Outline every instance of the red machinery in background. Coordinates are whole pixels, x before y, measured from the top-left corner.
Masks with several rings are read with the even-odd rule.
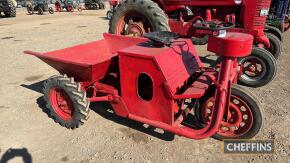
[[[147,33],[144,38],[130,37],[108,34],[104,34],[103,40],[45,53],[26,51],[25,53],[36,56],[63,74],[53,76],[44,83],[44,96],[50,116],[64,127],[75,129],[88,118],[90,102],[107,101],[112,105],[114,111],[117,115],[147,124],[186,137],[196,139],[206,138],[214,135],[220,139],[228,138],[235,139],[246,139],[254,137],[258,132],[262,124],[262,118],[259,106],[250,93],[235,84],[240,72],[236,58],[248,56],[252,52],[253,37],[247,34],[232,32],[217,36],[218,31],[231,27],[224,27],[211,24],[211,28],[195,25],[196,29],[202,28],[212,34],[208,41],[208,50],[221,57],[221,64],[217,67],[206,68],[201,61],[190,39],[178,38],[177,34],[166,31]],[[194,116],[199,120],[191,126],[185,125],[183,122],[187,115],[192,114],[191,109],[195,112]],[[194,128],[198,125],[202,128]]]
[[[236,27],[228,30],[228,31],[244,33],[250,34],[254,36],[254,47],[259,47],[259,50],[253,50],[252,55],[239,59],[243,73],[239,79],[240,83],[248,86],[257,87],[262,86],[270,82],[275,76],[277,67],[275,59],[282,53],[281,41],[272,33],[265,33],[265,24],[270,5],[271,0],[221,0],[217,1],[207,0],[191,0],[187,1],[183,0],[124,0],[114,10],[114,14],[110,22],[109,33],[126,35],[141,36],[148,32],[157,31],[166,31],[170,30],[178,34],[183,37],[191,38],[195,44],[203,44],[207,43],[208,37],[207,31],[200,29],[194,29],[192,25],[210,21],[217,22],[216,21],[234,23]]]
[[[110,10],[107,11],[106,15],[107,19],[111,20],[109,19],[111,19],[113,15],[113,11],[116,6],[120,3],[120,0],[109,0]]]

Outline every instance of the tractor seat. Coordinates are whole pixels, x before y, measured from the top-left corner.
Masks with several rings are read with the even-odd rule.
[[[208,45],[207,50],[214,53],[219,56],[228,57],[244,57],[249,55],[252,51],[253,40],[253,36],[248,34],[241,33],[235,32],[227,32],[227,34],[223,37],[214,36],[210,36],[208,40]]]

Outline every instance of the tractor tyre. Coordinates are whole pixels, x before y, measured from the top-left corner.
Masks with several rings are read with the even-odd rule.
[[[109,33],[124,35],[143,36],[145,33],[157,31],[170,31],[168,23],[168,17],[160,7],[154,2],[150,0],[123,0],[114,10],[112,18],[109,23]]]
[[[39,15],[43,15],[44,12],[42,8],[40,6],[38,9],[38,13]]]
[[[278,37],[271,33],[267,33],[267,37],[269,38],[270,44],[270,48],[266,49],[277,59],[278,59],[282,52],[282,44]]]
[[[99,9],[105,9],[105,7],[104,3],[100,3],[99,5]]]
[[[9,6],[9,11],[4,12],[4,15],[7,17],[16,17],[16,7],[13,2],[12,0],[8,0],[8,4],[10,7]]]
[[[92,4],[90,8],[91,9],[95,10],[99,9],[99,6],[96,4]]]
[[[54,14],[54,9],[51,7],[49,7],[48,11],[50,14]]]
[[[269,83],[273,80],[276,75],[277,69],[277,65],[276,60],[272,54],[266,50],[262,48],[254,47],[252,51],[251,55],[241,58],[238,59],[242,73],[239,78],[238,81],[239,84],[251,87],[260,87],[265,85]]]
[[[106,17],[109,21],[110,19],[111,21],[111,19],[113,15],[113,10],[109,10],[108,12],[107,10]]]
[[[260,104],[253,94],[248,91],[240,86],[234,84],[231,88],[231,93],[229,109],[229,113],[224,113],[228,115],[228,122],[223,121],[220,126],[218,132],[212,137],[219,140],[230,139],[250,139],[254,137],[258,133],[262,126],[262,118],[263,118],[261,109]],[[215,87],[211,86],[207,91],[205,95],[199,100],[199,107],[195,111],[195,117],[200,124],[201,127],[204,127],[209,122],[214,104]]]
[[[32,5],[28,4],[30,5],[27,5],[27,11],[29,15],[35,14],[34,13],[34,11]]]
[[[267,25],[265,28],[264,32],[266,33],[270,33],[274,35],[275,35],[282,43],[283,39],[282,31],[277,28],[276,27]]]
[[[88,119],[90,110],[89,107],[90,102],[87,100],[86,93],[82,91],[80,83],[75,82],[73,78],[69,78],[65,75],[56,75],[48,79],[44,84],[43,92],[44,94],[44,99],[46,102],[46,106],[48,110],[48,115],[55,120],[54,121],[67,128],[72,129],[78,128],[81,125]]]
[[[73,6],[72,5],[68,5],[66,8],[66,11],[69,12],[73,12],[74,10]]]

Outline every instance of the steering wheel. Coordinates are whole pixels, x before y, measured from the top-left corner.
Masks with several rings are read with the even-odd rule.
[[[232,22],[226,22],[210,21],[202,21],[204,22],[199,22],[192,25],[193,28],[195,29],[204,30],[215,31],[224,30],[232,28],[236,27],[234,26],[236,25]]]

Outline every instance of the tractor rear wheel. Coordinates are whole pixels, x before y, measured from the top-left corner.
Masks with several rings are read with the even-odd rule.
[[[109,23],[109,32],[114,34],[127,35],[135,36],[139,37],[144,35],[145,33],[157,31],[170,31],[168,23],[168,18],[161,8],[154,2],[150,0],[125,0],[117,6],[114,10],[112,18]]]
[[[90,111],[89,106],[90,102],[87,100],[86,93],[81,90],[81,85],[73,80],[73,78],[69,78],[64,75],[56,75],[48,79],[44,84],[43,92],[44,94],[44,98],[46,102],[46,108],[47,106],[49,116],[53,118],[54,121],[67,128],[73,129],[77,128],[81,125],[88,119],[89,111]]]
[[[106,17],[109,21],[111,19],[113,14],[113,10],[109,10],[108,12],[107,10]]]
[[[39,15],[43,15],[44,12],[42,8],[40,6],[38,9],[38,13]]]
[[[54,14],[54,11],[52,7],[48,7],[50,8],[48,10],[50,14]]]
[[[270,48],[266,49],[277,59],[278,59],[282,52],[282,44],[278,37],[271,33],[267,33],[267,37],[269,38],[270,44]]]
[[[271,53],[266,50],[262,48],[254,47],[250,56],[239,58],[239,62],[242,73],[238,80],[239,84],[248,86],[253,87],[260,87],[265,85],[272,81],[276,75],[277,69],[277,65],[276,60]]]
[[[16,17],[16,7],[13,2],[12,0],[8,0],[9,10],[10,11],[5,11],[4,14],[6,17]]]
[[[227,121],[223,120],[219,129],[217,133],[213,137],[219,140],[230,139],[250,139],[254,137],[258,133],[262,126],[262,113],[260,109],[261,108],[259,103],[255,96],[253,95],[245,89],[237,85],[233,85],[231,89],[230,103],[229,108],[227,115]],[[195,116],[198,122],[203,126],[207,125],[209,123],[213,109],[214,103],[214,97],[215,91],[214,87],[210,87],[206,94],[199,100],[200,104],[199,108],[195,109]]]
[[[34,13],[32,5],[28,4],[30,5],[27,5],[27,10],[28,14],[32,15]]]
[[[99,3],[99,9],[105,9],[105,4],[103,3]]]
[[[73,12],[74,10],[73,6],[72,5],[68,5],[66,8],[67,12]]]

